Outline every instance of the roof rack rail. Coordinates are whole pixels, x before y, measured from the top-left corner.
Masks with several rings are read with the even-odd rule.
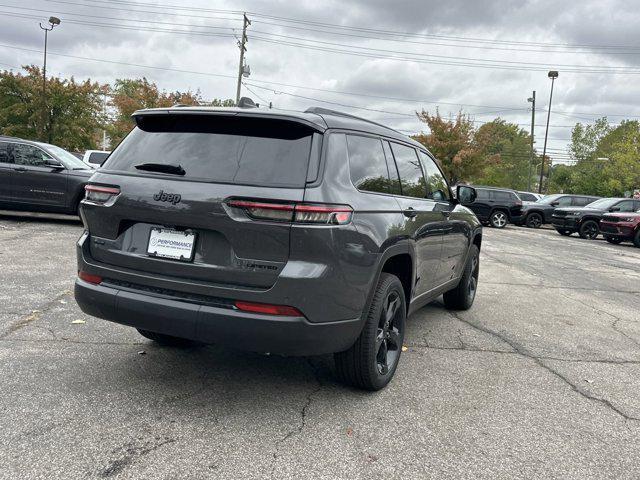
[[[399,133],[398,131],[391,128],[387,126],[373,121],[365,118],[343,112],[330,109],[327,109],[323,107],[310,107],[303,113],[309,113],[321,115],[323,114],[339,116],[360,120],[371,124],[376,125],[389,130]]]

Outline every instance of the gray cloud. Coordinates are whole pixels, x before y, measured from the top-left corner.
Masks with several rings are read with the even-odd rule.
[[[300,87],[357,92],[375,96],[413,98],[438,101],[443,115],[455,114],[460,107],[444,102],[479,105],[488,107],[463,106],[478,122],[490,120],[497,115],[526,127],[529,121],[527,98],[533,89],[538,92],[539,124],[543,122],[550,84],[546,76],[547,67],[561,70],[554,96],[554,107],[558,112],[621,113],[640,116],[636,100],[640,92],[636,75],[570,73],[561,65],[638,66],[640,55],[615,55],[605,49],[591,48],[589,53],[553,53],[542,47],[467,42],[456,47],[452,38],[410,38],[423,44],[384,41],[315,32],[324,28],[300,25],[298,30],[266,24],[283,22],[253,17],[247,60],[253,71],[249,81],[265,86],[260,81],[285,83],[301,87],[272,86],[279,91],[310,98],[305,99],[255,88],[256,94],[280,108],[304,108],[321,100],[384,111],[377,112],[334,106],[375,119],[403,130],[416,131],[423,127],[415,118],[392,113],[410,114],[423,108],[434,111],[435,104],[408,103],[379,98],[339,95]],[[449,36],[559,44],[640,45],[639,12],[634,3],[624,0],[585,0],[581,2],[558,2],[554,0],[451,0],[447,2],[432,0],[359,0],[343,1],[247,0],[241,4],[228,0],[214,5],[204,0],[191,0],[182,3],[205,8],[241,9],[262,14],[352,26]],[[173,26],[195,32],[222,32],[214,26],[237,27],[240,23],[218,19],[224,15],[209,11],[162,11],[163,15],[127,12],[117,8],[97,8],[107,3],[84,7],[43,0],[28,1],[6,0],[24,14],[23,8],[43,9],[62,18],[64,23],[51,34],[50,51],[85,57],[233,76],[237,73],[238,51],[234,38],[128,30],[74,24],[70,13],[191,24],[199,27]],[[235,94],[235,79],[143,68],[52,56],[48,59],[51,72],[108,82],[116,78],[145,76],[167,90],[200,89],[206,98],[232,98]],[[403,54],[441,55],[451,59],[422,57],[427,61],[444,62],[467,59],[540,63],[540,71],[491,69],[369,58],[259,41],[260,31],[343,44],[350,47],[315,46],[361,51],[360,47],[391,50]],[[21,19],[0,14],[0,43],[41,50],[42,34],[35,19]],[[553,148],[564,148],[571,131],[563,126],[584,118],[553,114],[550,138]],[[0,47],[0,67],[41,62],[41,53],[19,51]],[[141,27],[166,29],[172,27],[138,22]],[[521,110],[498,110],[499,105]],[[105,19],[104,23],[132,23]],[[153,8],[128,7],[134,11]],[[193,17],[183,17],[176,14],[187,13]]]

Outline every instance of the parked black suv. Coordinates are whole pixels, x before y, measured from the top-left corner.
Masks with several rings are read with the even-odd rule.
[[[547,196],[534,203],[524,203],[522,211],[522,215],[517,223],[532,228],[539,228],[544,224],[552,223],[552,217],[555,210],[560,207],[583,207],[598,199],[599,197],[580,195],[557,194]]]
[[[602,198],[583,207],[567,208],[557,208],[553,215],[553,225],[560,234],[567,235],[578,232],[581,238],[588,239],[595,239],[600,233],[599,223],[605,213],[614,212],[634,212],[640,209],[640,200],[636,200],[627,198]]]
[[[472,305],[477,286],[482,227],[471,211],[457,202],[434,159],[422,145],[386,127],[338,112],[317,108],[300,113],[256,109],[183,107],[137,111],[134,115],[137,125],[91,180],[80,211],[86,228],[77,245],[79,275],[75,285],[75,298],[85,313],[138,328],[142,335],[164,344],[188,340],[217,343],[247,350],[292,355],[335,354],[338,375],[360,388],[375,390],[384,387],[394,374],[402,350],[406,316],[442,294],[448,308],[467,309]],[[460,186],[457,198],[474,199],[474,189]]]
[[[94,170],[65,150],[53,145],[10,137],[0,136],[0,208],[10,210],[76,214],[79,203],[84,195],[84,186]]]
[[[467,205],[476,215],[483,224],[488,224],[496,228],[504,228],[509,222],[514,223],[519,222],[522,212],[523,203],[516,193],[512,190],[497,188],[476,186],[476,200]]]

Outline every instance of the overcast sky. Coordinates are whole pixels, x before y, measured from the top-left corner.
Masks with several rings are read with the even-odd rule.
[[[315,1],[293,0],[268,1],[141,0],[0,0],[0,69],[42,62],[43,33],[37,23],[55,14],[63,21],[49,36],[48,72],[111,83],[116,78],[145,76],[165,90],[200,90],[204,98],[234,98],[239,53],[234,35],[241,35],[241,15],[225,11],[248,11],[250,20],[247,60],[252,72],[247,80],[253,93],[243,89],[243,94],[278,108],[304,109],[315,104],[369,117],[410,134],[425,129],[411,114],[420,109],[454,115],[459,109],[471,114],[478,125],[499,116],[529,130],[531,115],[527,101],[533,89],[537,91],[536,145],[541,152],[550,86],[547,70],[560,70],[554,93],[549,145],[553,152],[566,149],[572,125],[608,114],[611,123],[640,116],[640,9],[637,0],[584,0],[580,2],[549,0],[387,0]]]

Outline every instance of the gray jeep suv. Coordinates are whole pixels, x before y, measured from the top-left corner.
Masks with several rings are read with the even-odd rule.
[[[455,198],[434,159],[422,145],[384,126],[338,112],[313,107],[303,113],[243,108],[178,107],[137,111],[134,116],[137,125],[90,180],[80,211],[86,230],[77,243],[78,273],[74,297],[85,313],[137,328],[142,335],[163,344],[183,344],[190,341],[223,344],[246,350],[291,355],[334,354],[337,372],[344,382],[372,391],[385,387],[395,372],[402,349],[407,315],[443,294],[446,307],[465,310],[472,305],[477,287],[482,228],[475,215]],[[461,185],[456,198],[473,202],[475,190]]]

